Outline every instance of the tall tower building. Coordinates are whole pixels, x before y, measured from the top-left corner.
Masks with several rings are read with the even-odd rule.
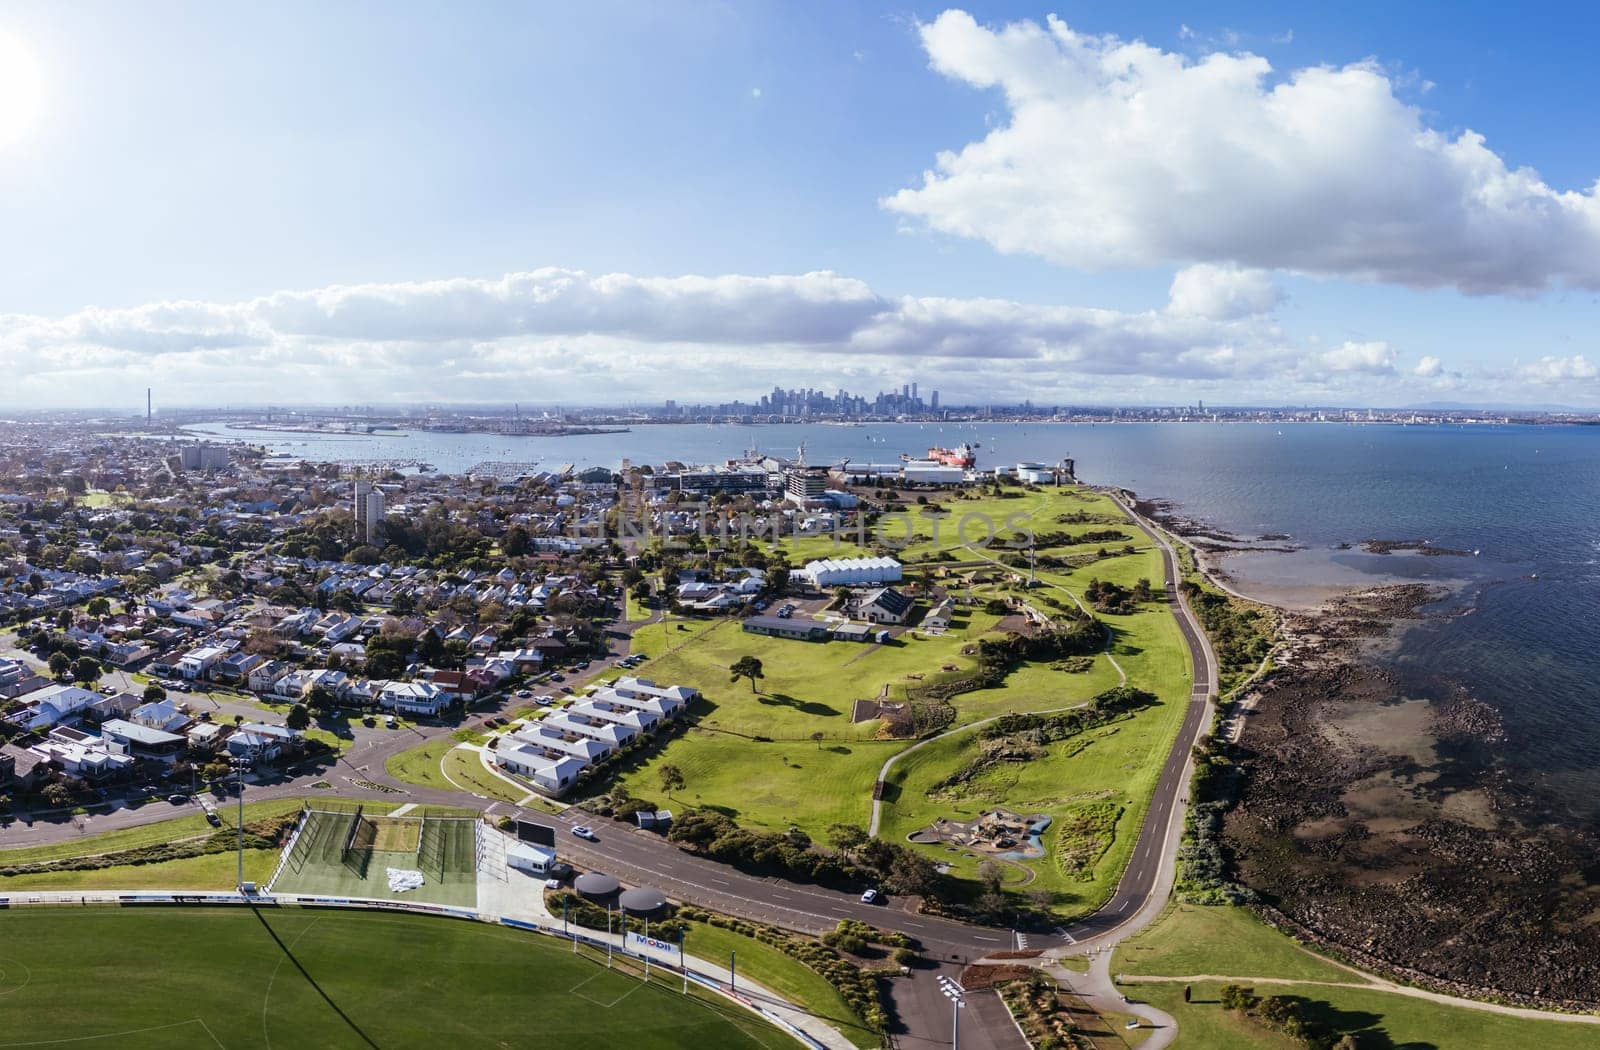
[[[379,526],[383,523],[386,512],[385,495],[368,481],[356,480],[354,484],[353,510],[355,518],[355,537],[365,543],[373,543],[377,539]]]

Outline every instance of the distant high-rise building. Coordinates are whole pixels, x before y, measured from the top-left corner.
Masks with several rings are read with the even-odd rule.
[[[353,509],[356,525],[355,532],[356,538],[367,543],[373,543],[377,539],[379,527],[384,520],[386,509],[385,497],[383,492],[373,487],[369,481],[357,480],[354,485]]]
[[[936,412],[939,410],[939,393],[936,389],[930,392],[930,410]]]

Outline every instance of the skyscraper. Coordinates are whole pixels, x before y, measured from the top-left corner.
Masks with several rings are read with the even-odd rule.
[[[356,538],[366,543],[373,543],[377,539],[378,529],[384,519],[386,512],[385,496],[383,492],[373,487],[371,483],[363,480],[355,480],[354,485],[353,510],[356,524],[355,531]]]

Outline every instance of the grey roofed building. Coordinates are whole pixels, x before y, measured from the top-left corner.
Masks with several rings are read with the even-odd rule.
[[[826,640],[829,634],[828,625],[812,620],[793,618],[783,618],[767,615],[751,616],[742,621],[742,629],[746,632],[785,638],[814,641]]]

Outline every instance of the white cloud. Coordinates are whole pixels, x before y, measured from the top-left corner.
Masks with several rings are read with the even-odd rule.
[[[1436,356],[1428,355],[1421,358],[1412,371],[1413,375],[1420,378],[1432,378],[1439,377],[1443,372],[1443,362]]]
[[[1207,264],[1197,264],[1179,271],[1175,276],[1169,292],[1169,310],[1174,313],[1224,320],[1270,313],[1282,301],[1282,292],[1274,284],[1269,274],[1259,270],[1243,270],[1236,267]]]
[[[826,271],[800,275],[643,277],[548,268],[496,278],[356,285],[284,292],[232,303],[172,301],[119,310],[89,309],[62,318],[0,315],[0,360],[17,379],[18,397],[37,404],[99,403],[154,382],[192,402],[358,399],[485,400],[555,398],[608,403],[635,397],[749,395],[769,380],[814,384],[858,376],[864,386],[914,370],[967,383],[971,396],[1145,396],[1149,384],[1228,383],[1236,389],[1282,389],[1329,372],[1379,374],[1356,351],[1321,352],[1290,340],[1266,313],[1278,294],[1259,274],[1210,267],[1178,276],[1170,303],[1139,312],[999,300],[880,295],[864,282]]]
[[[1139,42],[1077,33],[1058,18],[989,28],[956,9],[919,28],[933,69],[977,87],[1002,89],[1010,119],[958,152],[943,152],[920,186],[902,190],[882,202],[891,210],[937,231],[984,240],[1003,252],[1035,254],[1070,266],[1095,268],[1202,262],[1360,278],[1419,287],[1454,287],[1469,293],[1527,293],[1562,284],[1600,289],[1600,201],[1593,190],[1554,190],[1530,168],[1511,168],[1471,130],[1452,136],[1428,127],[1420,110],[1397,97],[1395,83],[1374,63],[1303,68],[1279,75],[1258,55],[1214,53],[1193,59]]]
[[[1367,342],[1346,342],[1331,350],[1323,353],[1316,359],[1325,370],[1335,373],[1357,373],[1376,376],[1394,375],[1397,355],[1396,350],[1384,341]]]
[[[1588,361],[1584,355],[1578,354],[1567,357],[1545,356],[1533,362],[1522,365],[1516,370],[1517,377],[1530,382],[1541,384],[1554,384],[1574,381],[1591,380],[1600,375],[1600,368]]]

